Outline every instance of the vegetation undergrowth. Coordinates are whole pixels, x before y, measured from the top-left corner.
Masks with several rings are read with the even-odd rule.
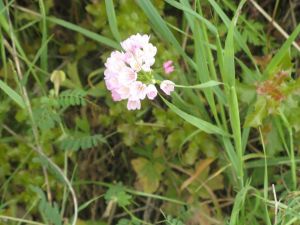
[[[2,0],[0,4],[0,171],[0,224],[102,225],[179,224],[218,224],[241,225],[272,224],[277,225],[300,224],[299,165],[300,104],[299,55],[300,48],[298,44],[300,27],[297,23],[300,7],[297,1],[213,0],[166,0],[74,1],[36,0]],[[123,51],[120,42],[137,33],[150,35],[151,42],[157,49],[153,71],[145,73],[138,81],[146,82],[169,80],[175,83],[175,89],[170,96],[161,92],[154,101],[143,101],[141,109],[136,111],[128,111],[124,102],[114,102],[105,82],[105,62],[113,50]],[[170,72],[164,72],[165,64],[168,60],[173,63]]]

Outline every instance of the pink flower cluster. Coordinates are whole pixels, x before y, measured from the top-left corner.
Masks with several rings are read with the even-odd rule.
[[[163,67],[166,74],[169,74],[173,72],[174,70],[173,62],[171,60],[167,60],[169,61],[164,62]]]
[[[107,89],[111,91],[113,101],[127,100],[127,109],[132,110],[141,109],[141,101],[147,97],[148,99],[153,100],[157,95],[157,90],[155,86],[156,83],[160,83],[161,90],[168,95],[173,91],[175,85],[172,81],[166,80],[161,82],[154,79],[151,67],[155,61],[155,56],[157,52],[157,48],[150,43],[149,42],[150,37],[147,35],[136,34],[131,36],[120,44],[125,52],[113,51],[105,64],[104,78]]]

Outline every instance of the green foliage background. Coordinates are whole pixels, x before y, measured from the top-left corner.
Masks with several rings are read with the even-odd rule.
[[[209,60],[197,51],[207,44],[199,40],[205,36],[203,25],[195,21],[195,27],[190,27],[189,17],[185,15],[188,1],[178,1],[168,1],[154,0],[149,2],[128,0],[112,1],[52,1],[24,1],[5,1],[1,3],[1,23],[0,125],[0,215],[57,225],[72,223],[73,202],[63,177],[51,163],[35,152],[35,143],[26,103],[20,97],[23,85],[27,88],[32,108],[32,114],[39,133],[39,140],[44,152],[63,172],[70,180],[75,190],[79,205],[79,216],[78,225],[107,224],[141,224],[145,223],[186,224],[268,224],[276,217],[278,224],[285,224],[289,221],[299,222],[299,215],[295,215],[299,207],[298,178],[292,180],[299,171],[291,166],[298,163],[299,135],[299,105],[298,52],[288,46],[276,55],[284,40],[268,32],[268,24],[258,15],[251,15],[252,5],[247,4],[237,23],[239,41],[248,46],[253,55],[254,67],[242,46],[235,42],[236,64],[237,74],[234,87],[237,91],[242,126],[246,130],[242,137],[247,139],[244,147],[247,154],[243,155],[246,184],[241,188],[237,185],[238,175],[234,173],[232,162],[220,140],[216,135],[206,133],[178,115],[163,100],[143,101],[141,111],[127,111],[125,102],[114,103],[103,82],[104,62],[114,48],[120,48],[118,42],[135,33],[151,34],[151,41],[158,49],[155,66],[160,71],[165,60],[174,60],[176,71],[169,75],[159,74],[177,83],[194,85],[208,81],[204,76]],[[169,100],[180,110],[207,121],[217,124],[219,129],[226,129],[217,120],[214,113],[221,114],[222,103],[212,105],[217,97],[209,98],[218,92],[188,90],[178,90]],[[193,9],[199,7],[199,14],[210,21],[217,30],[225,52],[230,28],[218,15],[224,12],[231,18],[235,14],[238,3],[234,1],[214,1],[196,1]],[[146,13],[150,3],[186,52],[181,53],[173,42],[165,38],[167,33],[162,24]],[[17,47],[23,73],[22,81],[17,76],[17,67],[10,51],[13,42],[19,43]],[[276,184],[276,190],[284,205],[278,215],[274,214],[271,184]],[[64,71],[66,79],[59,81],[60,91],[58,97],[50,78],[54,70]],[[269,85],[274,89],[261,95],[257,94],[257,87],[263,88]],[[288,71],[288,76],[279,82],[276,77],[280,71]],[[216,51],[216,37],[210,34],[206,37]],[[189,63],[189,57],[201,68],[195,69]],[[7,29],[9,25],[14,28],[15,40]],[[230,112],[225,112],[225,122],[232,119]],[[279,102],[274,96],[277,92],[285,99]],[[283,56],[273,62],[270,58],[277,57],[279,53]],[[239,216],[238,222],[234,223],[236,211]],[[21,224],[21,220],[9,224]],[[219,60],[214,66],[221,67]],[[220,99],[226,98],[222,91]],[[212,57],[218,58],[215,50]],[[220,8],[214,6],[211,2],[215,2]],[[242,211],[235,210],[238,205]],[[266,167],[264,157],[268,159]],[[50,18],[43,19],[43,14]]]

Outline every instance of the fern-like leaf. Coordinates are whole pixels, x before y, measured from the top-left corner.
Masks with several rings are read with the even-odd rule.
[[[101,143],[106,143],[106,141],[104,137],[102,135],[98,134],[96,135],[89,136],[91,135],[85,136],[82,135],[78,136],[71,136],[67,137],[61,141],[60,142],[60,147],[65,150],[70,150],[77,151],[80,149],[84,150],[87,149],[98,146]]]
[[[47,222],[47,224],[60,225],[62,225],[62,218],[61,218],[58,206],[55,202],[52,204],[47,201],[44,193],[39,187],[31,186],[30,187],[32,191],[33,191],[39,196],[40,200],[38,208],[40,212],[43,216],[44,218]]]
[[[58,114],[51,109],[52,108],[45,106],[41,106],[43,107],[35,108],[33,111],[34,118],[36,123],[41,130],[45,131],[51,129],[55,127],[56,123],[60,122],[60,118]]]
[[[168,215],[166,219],[166,224],[169,225],[184,225],[184,223],[180,220],[176,218],[171,217],[173,216]]]
[[[73,89],[75,90],[67,90],[62,92],[59,96],[58,100],[59,104],[63,107],[66,107],[80,105],[85,105],[86,102],[85,101],[86,92],[82,90],[78,89]]]

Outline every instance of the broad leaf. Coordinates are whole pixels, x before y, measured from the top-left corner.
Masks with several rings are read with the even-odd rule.
[[[131,163],[134,169],[138,176],[138,182],[142,187],[143,191],[150,193],[152,193],[156,191],[159,186],[159,183],[161,179],[161,175],[165,168],[163,164],[156,160],[151,161],[147,159],[140,157],[132,160]]]
[[[111,201],[116,202],[119,206],[124,207],[131,204],[131,202],[132,196],[126,193],[125,188],[124,186],[120,184],[116,184],[116,185],[110,187],[106,193],[105,193],[104,197],[107,202]]]
[[[246,118],[245,122],[244,127],[257,127],[262,124],[263,119],[267,116],[267,102],[265,98],[261,97],[262,98],[258,98],[257,102],[256,102],[254,107],[254,111],[249,114]]]

